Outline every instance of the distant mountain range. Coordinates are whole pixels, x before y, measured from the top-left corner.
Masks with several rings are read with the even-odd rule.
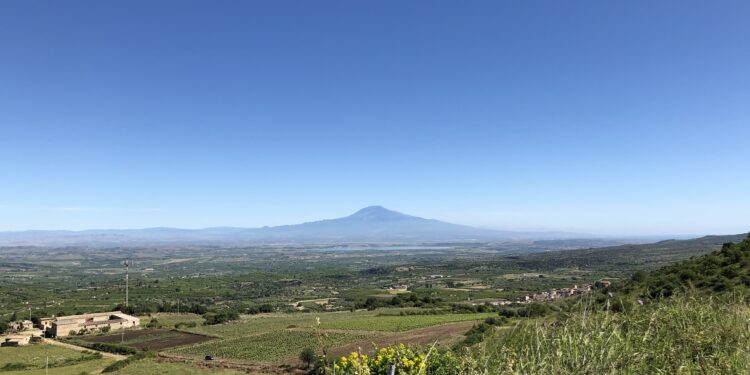
[[[118,230],[51,231],[44,230],[8,232],[0,232],[0,246],[101,246],[198,245],[288,244],[329,243],[388,243],[505,241],[579,238],[583,236],[561,232],[518,232],[489,230],[407,215],[378,206],[369,206],[345,217],[284,226],[253,228],[217,227],[202,229],[155,228]]]

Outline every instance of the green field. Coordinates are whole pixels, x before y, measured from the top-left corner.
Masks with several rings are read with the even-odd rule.
[[[49,357],[49,373],[59,375],[78,375],[82,373],[88,373],[102,369],[114,361],[113,360],[89,354],[85,354],[77,351],[47,344],[37,344],[20,347],[0,347],[0,373],[7,375],[26,374],[30,375],[45,374],[45,367]]]
[[[192,346],[174,349],[169,352],[174,354],[199,357],[209,354],[228,359],[238,359],[256,362],[272,361],[298,355],[303,349],[320,347],[318,337],[313,331],[286,331],[284,332],[270,332],[254,336],[238,337],[225,340],[216,340]],[[329,332],[324,339],[327,345],[336,346],[369,338],[370,335],[363,334],[336,332]]]
[[[402,311],[411,311],[406,309],[381,309],[374,311],[340,312],[313,314],[266,314],[245,316],[239,321],[218,325],[193,327],[186,330],[193,332],[223,338],[203,343],[169,350],[168,353],[191,357],[201,357],[208,354],[227,359],[236,359],[248,361],[268,362],[296,356],[303,349],[308,347],[319,348],[318,337],[312,328],[317,327],[327,335],[325,345],[332,348],[354,342],[381,337],[389,332],[400,332],[420,328],[455,322],[478,320],[497,315],[497,313],[426,315],[395,315]],[[320,318],[320,326],[316,324]]]
[[[490,317],[495,317],[498,313],[481,313],[477,314],[455,314],[433,315],[380,316],[361,316],[349,319],[339,319],[328,321],[323,320],[325,316],[321,318],[321,327],[327,329],[362,330],[397,332],[426,327],[442,324],[465,321],[478,320]]]
[[[190,323],[194,323],[198,325],[202,324],[204,320],[200,315],[188,313],[183,313],[179,314],[175,313],[154,313],[147,316],[140,316],[142,323],[145,324],[149,323],[151,319],[155,319],[158,321],[158,325],[165,328],[174,328],[176,324],[183,323],[183,324]]]
[[[235,375],[246,374],[245,372],[241,372],[229,370],[214,370],[194,367],[188,364],[164,363],[158,363],[151,359],[146,359],[134,363],[111,374],[116,375],[195,375],[210,374]]]
[[[495,313],[459,314],[427,315],[394,315],[401,311],[414,311],[405,309],[380,309],[373,311],[342,312],[311,314],[273,314],[249,316],[243,316],[241,320],[220,325],[202,326],[185,329],[186,331],[225,338],[244,336],[291,328],[311,328],[316,326],[316,318],[320,318],[320,328],[331,329],[376,331],[394,332],[426,327],[439,324],[473,320],[478,320],[498,315]]]

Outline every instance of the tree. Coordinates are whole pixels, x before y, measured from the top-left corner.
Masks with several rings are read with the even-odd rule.
[[[306,364],[307,369],[310,365],[315,359],[315,353],[314,349],[310,348],[307,348],[303,349],[299,356],[299,359]]]

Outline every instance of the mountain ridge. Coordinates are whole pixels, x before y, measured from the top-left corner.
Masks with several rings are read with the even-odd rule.
[[[559,239],[576,237],[571,234],[560,232],[519,232],[495,230],[479,228],[409,215],[380,206],[375,205],[363,208],[347,216],[301,223],[268,227],[247,228],[239,227],[212,227],[197,229],[187,229],[168,227],[155,227],[139,229],[93,229],[78,231],[54,230],[40,230],[0,232],[0,246],[37,245],[42,246],[57,245],[95,245],[178,244],[225,244],[292,243],[371,242],[420,242],[443,241],[457,242],[472,241],[502,241],[540,239]]]

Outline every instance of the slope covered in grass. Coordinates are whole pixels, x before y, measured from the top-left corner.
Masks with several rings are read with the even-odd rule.
[[[720,250],[664,267],[648,274],[641,272],[634,274],[632,282],[623,289],[627,292],[638,291],[649,297],[669,296],[677,290],[692,289],[713,293],[744,291],[750,288],[750,236],[737,243],[725,243]]]
[[[491,373],[546,374],[637,374],[748,373],[750,369],[750,311],[743,298],[736,296],[721,299],[692,296],[680,296],[645,306],[640,306],[626,313],[617,313],[598,309],[577,313],[567,319],[552,323],[525,323],[492,335],[481,345],[475,349],[474,356]]]

